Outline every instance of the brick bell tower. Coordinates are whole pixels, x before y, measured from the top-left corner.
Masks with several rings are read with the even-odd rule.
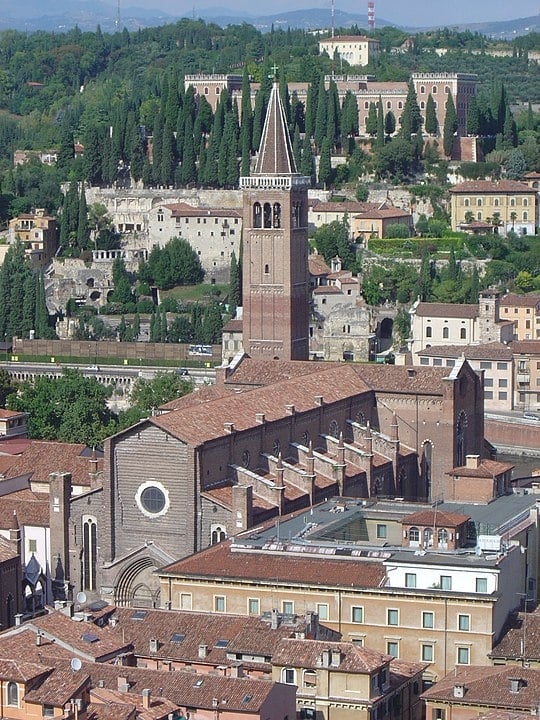
[[[243,191],[243,349],[250,357],[263,359],[307,360],[309,356],[309,328],[308,221],[308,188],[311,180],[297,172],[284,110],[276,81],[271,92],[255,170],[251,176],[240,178],[240,186]]]

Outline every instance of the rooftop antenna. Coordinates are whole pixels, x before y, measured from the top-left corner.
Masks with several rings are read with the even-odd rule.
[[[373,0],[369,0],[368,3],[368,30],[372,32],[375,28],[375,4]]]
[[[116,32],[119,32],[120,24],[120,0],[117,0],[117,11],[115,21],[115,28]]]

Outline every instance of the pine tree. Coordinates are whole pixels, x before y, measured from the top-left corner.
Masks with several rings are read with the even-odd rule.
[[[481,127],[480,112],[476,96],[474,94],[470,99],[467,114],[467,125],[466,127],[467,135],[472,136],[477,136],[481,134]]]
[[[451,156],[454,139],[454,134],[456,133],[458,126],[457,116],[452,94],[449,92],[447,96],[446,109],[443,131],[443,148],[446,156]]]
[[[408,86],[408,91],[401,118],[401,125],[400,136],[406,140],[410,140],[411,135],[419,132],[422,125],[422,117],[413,82],[410,80]]]
[[[426,104],[425,129],[426,133],[430,135],[436,135],[438,131],[438,123],[436,111],[435,103],[430,92]]]
[[[384,126],[384,130],[385,134],[389,137],[395,132],[396,126],[396,119],[394,114],[390,109],[385,117]]]

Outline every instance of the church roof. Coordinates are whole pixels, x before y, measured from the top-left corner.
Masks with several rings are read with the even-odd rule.
[[[284,110],[277,83],[274,83],[271,92],[256,165],[254,175],[284,175],[297,174],[296,164],[294,158]]]

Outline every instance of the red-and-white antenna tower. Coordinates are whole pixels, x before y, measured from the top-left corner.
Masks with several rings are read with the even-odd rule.
[[[375,28],[375,4],[373,0],[368,1],[368,29],[372,32]]]

